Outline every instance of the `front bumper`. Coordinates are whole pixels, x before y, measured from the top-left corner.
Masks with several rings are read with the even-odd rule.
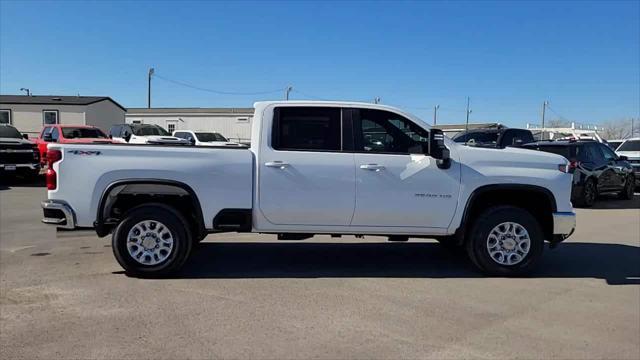
[[[75,229],[76,225],[76,219],[74,211],[65,201],[59,200],[46,200],[41,203],[41,208],[42,206],[44,216],[42,222],[46,224],[55,225],[59,228],[70,230]]]
[[[571,235],[575,229],[576,225],[576,214],[572,212],[557,212],[553,214],[553,235],[560,235],[565,238]]]

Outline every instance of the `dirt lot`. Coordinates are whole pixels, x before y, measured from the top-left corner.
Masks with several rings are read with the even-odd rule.
[[[43,187],[12,185],[0,187],[0,358],[331,358],[596,358],[639,359],[640,351],[640,195],[631,201],[601,200],[594,209],[578,210],[578,231],[555,251],[546,249],[542,265],[531,277],[518,279],[485,278],[477,274],[464,257],[454,256],[432,241],[389,243],[383,238],[368,237],[364,239],[317,237],[303,242],[279,242],[272,236],[226,234],[209,236],[177,279],[143,280],[125,277],[112,255],[109,238],[98,239],[95,235],[56,237],[55,230],[40,223],[41,211],[38,203],[46,196]]]

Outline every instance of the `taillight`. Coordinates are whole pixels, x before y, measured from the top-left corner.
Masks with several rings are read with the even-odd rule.
[[[47,150],[47,160],[48,168],[46,174],[46,182],[48,190],[55,190],[57,187],[57,174],[53,168],[53,164],[62,159],[62,152],[59,150]]]
[[[569,170],[572,171],[576,169],[580,164],[580,162],[578,161],[570,161],[569,166]]]
[[[565,173],[573,173],[573,172],[580,164],[580,162],[578,161],[570,161],[569,164],[559,164],[558,166],[558,170]]]
[[[40,156],[38,147],[36,146],[34,146],[33,149],[33,158],[35,161],[39,161],[40,160]]]

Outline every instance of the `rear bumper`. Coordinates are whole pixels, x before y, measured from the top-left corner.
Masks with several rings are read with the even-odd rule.
[[[553,214],[553,235],[561,235],[565,236],[565,238],[571,235],[575,229],[576,225],[576,214],[572,212],[557,212]]]
[[[65,201],[59,200],[46,200],[41,203],[41,208],[42,206],[44,216],[42,222],[46,224],[55,225],[59,228],[71,230],[76,228],[76,219],[74,211]]]
[[[33,170],[39,170],[40,168],[40,164],[38,163],[25,163],[23,164],[12,164],[9,166],[15,167],[17,171],[18,170],[26,169]],[[5,170],[5,165],[10,165],[8,164],[0,164],[0,170]]]

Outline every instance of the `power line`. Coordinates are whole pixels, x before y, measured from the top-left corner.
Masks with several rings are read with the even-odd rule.
[[[285,90],[287,88],[281,88],[273,90],[264,91],[248,92],[239,92],[223,91],[206,88],[194,85],[184,82],[171,79],[157,74],[157,71],[153,76],[168,82],[185,87],[201,91],[224,95],[246,95],[244,96],[253,95],[261,95],[266,94],[279,93]]]
[[[309,98],[317,100],[326,101],[330,101],[327,99],[323,98],[308,94],[301,91],[296,88],[295,87],[292,91],[292,92],[297,93],[306,97]]]
[[[546,106],[547,109],[551,110],[551,112],[552,112],[562,120],[567,122],[571,122],[571,121],[561,115],[557,112],[547,103]]]

